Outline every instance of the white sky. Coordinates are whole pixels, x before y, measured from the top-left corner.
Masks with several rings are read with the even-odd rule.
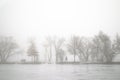
[[[18,39],[22,41],[27,41],[28,38],[32,36],[33,37],[41,39],[42,38],[48,35],[52,35],[68,37],[69,36],[72,34],[74,34],[82,36],[92,36],[96,34],[101,30],[111,36],[115,35],[117,32],[120,33],[119,31],[120,27],[120,0],[0,0],[0,34],[3,35],[8,35],[13,36]]]

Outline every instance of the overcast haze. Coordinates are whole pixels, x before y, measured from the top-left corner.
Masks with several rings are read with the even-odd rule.
[[[58,36],[62,36],[67,37],[71,35],[72,34],[74,34],[82,36],[92,36],[96,34],[101,30],[111,36],[113,36],[117,33],[119,33],[120,25],[120,8],[119,3],[120,5],[120,0],[0,0],[0,34],[2,35],[6,35],[13,36],[18,39],[23,41],[30,37],[41,38],[46,37],[44,36],[50,35],[54,36],[54,35]]]
[[[115,37],[117,33],[120,35],[120,0],[0,0],[0,76],[0,80],[120,80],[120,36]],[[10,38],[7,36],[11,36],[15,39]],[[103,31],[103,33],[99,33],[99,31]],[[83,36],[88,37],[83,39]],[[98,37],[94,37],[95,34]],[[47,38],[51,35],[52,37]],[[6,36],[2,38],[1,36]],[[110,40],[108,36],[110,36]],[[65,42],[64,40],[65,37]],[[113,41],[114,38],[114,43]]]

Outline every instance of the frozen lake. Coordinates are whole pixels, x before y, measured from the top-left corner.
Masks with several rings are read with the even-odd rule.
[[[5,65],[0,65],[0,80],[120,80],[120,65],[95,65],[97,64],[92,65],[88,64],[90,65],[63,65],[47,64],[32,65],[30,64],[25,65],[19,64],[3,64]]]

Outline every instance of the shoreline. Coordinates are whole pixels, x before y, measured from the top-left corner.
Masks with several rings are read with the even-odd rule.
[[[65,62],[61,63],[54,63],[57,65],[70,65],[68,64],[77,65],[83,65],[88,64],[92,65],[96,64],[100,65],[98,64],[102,65],[101,64],[105,65],[109,65],[120,64],[120,62],[116,62],[106,63],[86,63],[74,62]],[[7,63],[0,63],[0,65],[5,64],[34,64],[32,65],[39,64],[49,64],[47,65],[51,64],[55,64],[53,63],[41,63],[43,62],[33,63],[28,62],[24,63],[20,63],[11,62]]]

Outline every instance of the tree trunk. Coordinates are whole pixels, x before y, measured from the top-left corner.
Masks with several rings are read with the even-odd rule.
[[[74,52],[74,64],[76,61],[76,54]]]
[[[51,46],[50,49],[50,56],[49,60],[50,58],[49,63],[51,63],[51,53],[52,55],[51,50]]]

